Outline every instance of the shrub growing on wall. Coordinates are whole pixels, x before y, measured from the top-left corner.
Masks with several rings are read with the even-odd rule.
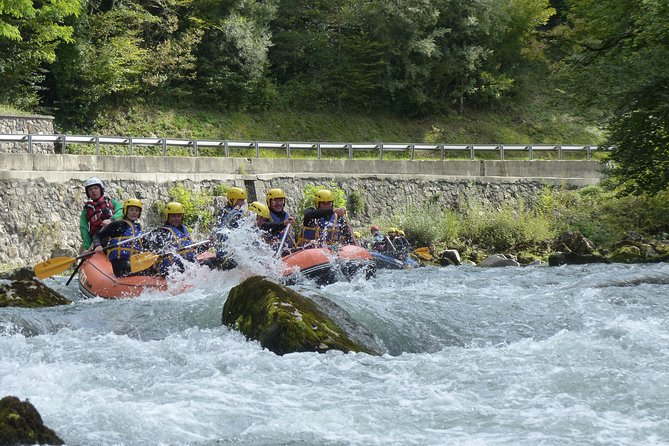
[[[184,224],[190,228],[202,230],[208,230],[211,226],[214,220],[214,215],[212,206],[213,202],[213,197],[209,192],[205,191],[200,192],[196,191],[190,191],[179,185],[168,189],[169,200],[181,203],[184,207],[185,214],[184,217]],[[166,203],[157,202],[156,205],[156,210],[162,218]]]

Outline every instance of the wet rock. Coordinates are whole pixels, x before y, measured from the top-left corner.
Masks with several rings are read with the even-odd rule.
[[[579,255],[572,252],[557,252],[549,255],[548,262],[549,266],[559,266],[567,264],[578,264],[601,263],[611,263],[611,261],[602,255],[596,254]]]
[[[520,266],[520,264],[515,260],[511,258],[508,258],[502,254],[494,254],[477,264],[477,266],[482,267],[493,267],[516,266]]]
[[[6,446],[15,445],[38,444],[61,445],[65,443],[61,440],[55,432],[44,425],[41,416],[34,406],[28,401],[22,402],[17,397],[11,396],[6,396],[0,400],[0,445]]]
[[[69,304],[72,302],[62,295],[51,289],[34,277],[34,272],[32,268],[26,267],[1,274],[0,275],[0,307],[21,307],[34,308]]]
[[[445,266],[452,265],[456,266],[461,264],[462,262],[460,255],[458,251],[454,249],[447,249],[442,252],[439,256],[439,261],[441,266]]]
[[[612,245],[611,252],[607,257],[613,262],[631,263],[648,262],[660,262],[669,260],[669,244],[662,241],[646,238],[634,232],[628,232],[624,239]]]
[[[558,251],[572,253],[580,255],[589,255],[595,253],[596,249],[595,244],[579,232],[567,231],[559,236],[556,242],[557,243]]]
[[[279,355],[296,352],[325,352],[331,350],[339,350],[345,352],[363,352],[375,355],[383,353],[370,334],[363,336],[365,329],[357,323],[342,309],[332,302],[324,298],[312,300],[278,283],[266,278],[256,276],[248,279],[231,289],[223,309],[222,320],[223,324],[238,329],[249,339],[258,340],[263,347]]]

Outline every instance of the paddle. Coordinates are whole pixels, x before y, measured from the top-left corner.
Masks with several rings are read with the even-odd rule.
[[[78,260],[83,259],[94,254],[95,251],[91,251],[80,255],[76,257],[65,257],[67,256],[53,258],[43,262],[39,263],[34,266],[35,277],[39,279],[47,278],[60,273],[68,269]],[[108,246],[103,249],[105,250],[128,243],[148,235],[151,231],[145,234],[125,240],[112,246]]]
[[[145,270],[149,268],[155,264],[157,260],[167,255],[172,254],[172,252],[168,252],[160,254],[155,253],[151,252],[141,252],[130,257],[130,266],[133,273]],[[188,246],[177,251],[177,252],[182,251],[206,244],[211,243],[210,239],[196,243],[192,244]]]
[[[284,233],[275,254],[274,253],[274,257],[279,257],[286,239],[289,232],[291,228],[291,224],[287,224],[284,230]]]

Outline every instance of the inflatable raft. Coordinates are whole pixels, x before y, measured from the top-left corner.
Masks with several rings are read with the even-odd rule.
[[[127,298],[136,297],[148,290],[168,292],[167,280],[161,276],[134,276],[118,278],[113,273],[112,265],[108,260],[106,255],[102,253],[95,253],[83,263],[79,270],[78,280],[79,282],[79,288],[86,297],[100,297],[108,299]]]
[[[371,254],[376,264],[377,268],[392,269],[409,269],[414,268],[420,265],[415,261],[409,257],[403,260],[386,254],[375,251],[371,251]]]
[[[374,275],[376,270],[374,259],[366,249],[353,245],[346,245],[333,249],[325,247],[304,249],[283,257],[282,260],[286,267],[284,274],[286,284],[293,284],[304,278],[315,281],[319,285],[330,284],[340,280],[350,280],[356,273],[363,271],[368,278]]]

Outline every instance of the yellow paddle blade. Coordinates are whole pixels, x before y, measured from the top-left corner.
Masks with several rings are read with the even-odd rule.
[[[147,269],[154,265],[156,261],[160,258],[160,255],[154,253],[148,252],[141,252],[130,257],[130,263],[131,271],[134,272],[142,271]]]
[[[77,259],[72,257],[56,257],[46,261],[36,264],[34,268],[35,275],[38,279],[42,279],[47,278],[62,272],[68,269],[75,263]]]
[[[414,250],[414,254],[424,260],[430,261],[435,260],[433,256],[430,252],[430,248],[428,247],[421,247],[423,248],[418,248]]]

